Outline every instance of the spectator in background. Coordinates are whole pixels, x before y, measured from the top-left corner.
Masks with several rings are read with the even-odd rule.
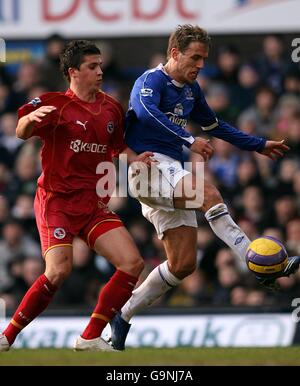
[[[298,161],[299,163],[300,145],[300,111],[298,111],[293,114],[290,120],[288,129],[287,134],[287,142],[290,147],[290,155],[295,157]]]
[[[14,279],[10,271],[10,265],[18,261],[22,258],[33,256],[40,259],[40,249],[38,244],[25,233],[25,230],[19,221],[15,219],[10,219],[4,223],[2,232],[3,238],[0,242],[0,293],[9,290],[14,283]]]
[[[279,197],[275,200],[274,205],[274,213],[269,216],[270,225],[276,226],[284,232],[285,228],[289,221],[299,216],[299,211],[297,207],[295,196],[286,194],[280,196],[279,192]]]
[[[18,155],[15,166],[15,174],[9,185],[8,190],[8,196],[11,202],[15,202],[19,194],[25,194],[30,195],[34,197],[36,189],[36,181],[40,171],[39,168],[39,160],[36,155],[25,151],[24,147]]]
[[[11,98],[13,102],[14,109],[17,110],[19,106],[28,102],[28,96],[32,88],[37,86],[39,82],[39,76],[38,67],[37,63],[25,62],[20,65],[17,75],[17,78],[13,85],[12,90]]]
[[[10,192],[9,186],[12,176],[9,169],[6,164],[0,161],[0,194],[4,195],[8,200],[9,196],[9,190]]]
[[[239,68],[238,77],[238,81],[236,85],[236,89],[231,97],[231,103],[238,107],[239,113],[245,109],[250,105],[252,105],[255,99],[255,93],[260,80],[259,74],[257,72],[254,66],[248,63],[249,64],[244,64]]]
[[[254,159],[250,157],[244,157],[239,161],[236,172],[237,174],[237,183],[234,188],[235,194],[238,195],[238,194],[243,192],[244,189],[250,185],[262,186],[261,185],[262,183],[258,168],[256,163]]]
[[[282,242],[284,242],[285,238],[285,236],[282,231],[281,229],[273,227],[269,227],[271,228],[265,228],[262,233],[262,236],[270,236],[275,238],[281,241]]]
[[[256,117],[252,113],[251,111],[249,112],[245,112],[239,115],[239,116],[237,119],[237,124],[239,128],[240,126],[241,131],[242,131],[248,134],[253,135],[257,132],[257,122]]]
[[[31,236],[35,240],[39,243],[39,238],[38,233],[36,228],[36,224],[34,210],[34,199],[32,195],[28,194],[21,194],[17,196],[14,204],[11,209],[11,212],[14,217],[20,221],[26,230],[27,234]]]
[[[2,234],[2,227],[6,222],[8,219],[10,214],[10,210],[9,205],[7,198],[3,195],[0,194],[0,234]],[[1,164],[0,166],[0,175],[1,173]],[[1,177],[0,179],[0,184],[1,182]]]
[[[300,95],[300,73],[299,68],[288,71],[285,75],[283,82],[283,88],[284,93],[289,94],[293,94],[299,97]]]
[[[208,89],[206,94],[207,102],[219,117],[227,121],[232,124],[234,124],[239,112],[235,105],[232,104],[228,90],[228,87],[223,84],[219,83],[211,83]]]
[[[241,218],[246,218],[252,222],[257,228],[261,233],[266,223],[266,219],[264,218],[264,214],[265,202],[263,193],[260,187],[255,185],[248,185],[243,191],[241,199],[241,207],[238,213]]]
[[[276,123],[275,127],[272,132],[274,138],[278,138],[276,137],[283,136],[288,137],[289,129],[290,131],[290,126],[295,116],[300,115],[300,98],[292,94],[284,94],[279,99],[276,111]]]
[[[214,80],[223,83],[229,89],[230,97],[234,93],[236,89],[236,85],[238,84],[238,75],[240,63],[240,55],[238,50],[236,46],[230,45],[224,45],[219,48],[217,54],[217,72],[215,76],[214,75]]]
[[[287,250],[291,253],[300,254],[300,218],[299,216],[287,222],[286,227],[286,242]]]
[[[293,177],[293,190],[296,196],[296,204],[299,211],[300,209],[300,172],[299,168],[298,168]]]
[[[63,49],[65,42],[64,38],[58,34],[52,34],[47,38],[46,43],[46,51],[45,55],[41,61],[38,65],[39,85],[44,88],[48,91],[65,91],[68,87],[67,83],[65,79],[62,74],[60,67],[60,55]],[[34,95],[37,96],[43,93],[41,92]]]
[[[167,305],[173,307],[199,307],[200,305],[204,306],[210,304],[213,290],[211,285],[208,281],[204,274],[201,270],[196,270],[190,275],[177,287],[170,294],[167,299]]]
[[[14,277],[14,284],[7,293],[14,297],[14,307],[20,302],[24,294],[32,285],[38,278],[42,273],[44,269],[44,263],[41,259],[34,256],[29,256],[25,257],[23,256],[18,260],[13,262],[10,269],[12,274]]]
[[[212,141],[212,145],[214,149],[214,153],[208,165],[211,171],[215,177],[218,182],[218,186],[222,191],[225,198],[230,196],[229,192],[232,191],[236,183],[236,173],[239,162],[239,156],[236,148],[235,148],[229,143],[219,139],[213,137]]]
[[[263,40],[263,51],[254,61],[257,71],[261,77],[275,92],[279,93],[282,91],[282,87],[284,75],[288,67],[289,63],[285,54],[284,49],[284,45],[281,36],[277,35],[267,35]]]
[[[276,192],[280,192],[281,197],[283,194],[289,195],[293,195],[293,179],[298,169],[299,171],[300,164],[299,160],[292,158],[287,158],[281,161],[279,165],[279,168],[277,178],[277,184],[275,190],[275,195],[276,197]]]
[[[0,116],[3,114],[11,111],[15,111],[15,106],[14,106],[10,96],[10,89],[7,85],[0,82]],[[1,65],[0,67],[1,69]]]
[[[266,86],[262,86],[256,90],[255,100],[255,104],[249,107],[240,114],[239,118],[240,120],[247,119],[255,123],[256,130],[255,134],[265,136],[269,138],[272,132],[275,121],[275,116],[274,109],[276,101],[276,95],[272,89]]]
[[[23,142],[21,139],[17,138],[15,134],[15,130],[17,123],[17,119],[14,113],[4,113],[0,118],[0,140],[1,146],[5,147],[6,150],[10,153],[12,161],[12,166],[17,155],[20,149]]]
[[[231,290],[230,297],[230,303],[231,305],[239,307],[240,306],[245,306],[247,301],[248,294],[248,290],[244,287],[242,285],[240,286],[236,286]]]

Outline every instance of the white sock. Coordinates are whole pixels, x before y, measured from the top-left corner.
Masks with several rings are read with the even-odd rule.
[[[214,206],[208,210],[205,214],[206,219],[207,219],[214,233],[229,246],[236,255],[245,263],[245,258],[247,249],[250,243],[250,241],[246,235],[235,222],[234,222],[229,213],[226,204],[221,203]]]
[[[181,280],[175,277],[169,270],[168,265],[166,260],[165,262],[161,264],[152,271],[150,273],[146,279],[138,288],[134,290],[131,297],[121,309],[121,315],[124,320],[128,322],[138,311],[150,305],[157,299],[166,292],[173,287],[177,286],[181,281]]]

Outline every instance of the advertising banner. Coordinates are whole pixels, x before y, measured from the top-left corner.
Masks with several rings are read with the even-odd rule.
[[[189,23],[198,24],[209,30],[210,34],[221,33],[297,32],[300,28],[299,20],[300,8],[300,0],[158,0],[34,0],[0,0],[0,38],[43,38],[55,32],[68,37],[115,37],[167,35],[179,24]]]
[[[292,345],[297,324],[290,314],[244,314],[242,315],[208,315],[136,316],[132,321],[132,325],[127,340],[127,347],[178,347],[182,346],[201,347],[262,347],[287,346]],[[81,334],[88,322],[88,318],[80,317],[40,317],[34,321],[21,332],[14,345],[15,348],[66,347],[72,348],[76,338]],[[103,334],[104,339],[110,337],[110,327],[106,327]]]

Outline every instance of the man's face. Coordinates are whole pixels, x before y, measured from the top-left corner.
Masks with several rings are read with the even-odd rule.
[[[102,78],[103,74],[101,67],[102,63],[101,56],[99,55],[85,55],[81,64],[79,70],[73,68],[73,77],[76,83],[89,89],[99,89],[102,82]]]
[[[205,59],[208,57],[208,49],[205,44],[198,42],[191,42],[188,47],[183,53],[175,50],[173,58],[175,59],[177,65],[176,70],[177,79],[176,80],[182,83],[192,83],[197,79],[198,73],[204,66]]]

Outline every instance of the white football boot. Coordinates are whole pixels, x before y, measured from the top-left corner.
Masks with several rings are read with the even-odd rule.
[[[106,341],[100,337],[93,339],[88,340],[83,338],[80,335],[76,340],[74,346],[74,350],[77,351],[92,351],[115,352],[118,350],[116,350],[109,344]]]
[[[5,335],[1,334],[0,335],[0,352],[8,351],[10,348],[9,342],[8,341]]]

